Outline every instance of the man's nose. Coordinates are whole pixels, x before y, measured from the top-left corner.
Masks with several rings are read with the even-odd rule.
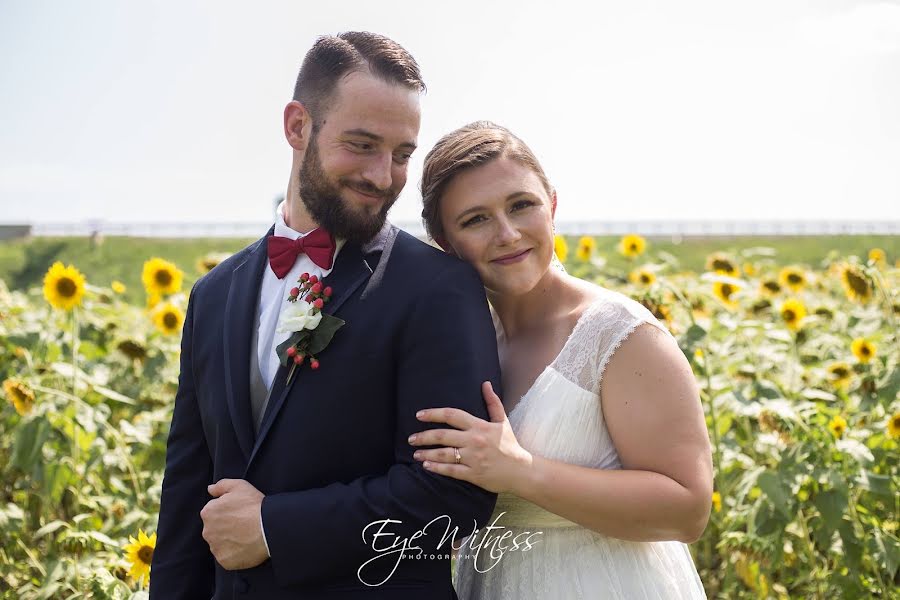
[[[388,154],[375,156],[368,162],[367,167],[362,174],[363,178],[381,191],[385,191],[390,189],[393,180],[391,171],[393,159],[392,154]]]

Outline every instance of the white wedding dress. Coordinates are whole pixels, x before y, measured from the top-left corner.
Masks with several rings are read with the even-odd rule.
[[[623,541],[593,532],[517,497],[501,493],[491,520],[511,533],[524,543],[528,532],[543,532],[531,538],[533,545],[529,551],[506,551],[498,561],[489,557],[487,543],[478,556],[465,543],[456,564],[455,585],[460,600],[564,600],[586,598],[633,600],[706,598],[705,593],[687,546],[675,541],[642,543]],[[669,333],[645,307],[621,294],[600,287],[601,296],[583,313],[556,359],[544,370],[508,416],[521,447],[546,458],[598,469],[620,469],[621,464],[604,422],[599,396],[600,382],[605,368],[616,349],[641,323],[649,323]],[[511,546],[512,536],[503,545]]]

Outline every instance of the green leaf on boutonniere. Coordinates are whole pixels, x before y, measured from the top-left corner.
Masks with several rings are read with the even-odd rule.
[[[286,352],[287,348],[294,345],[302,339],[302,331],[292,332],[290,337],[276,347],[276,352],[282,366],[287,366],[289,358]]]
[[[310,339],[309,352],[313,355],[319,354],[330,342],[336,331],[346,323],[343,320],[328,314],[323,314],[321,320],[316,328],[312,332]]]

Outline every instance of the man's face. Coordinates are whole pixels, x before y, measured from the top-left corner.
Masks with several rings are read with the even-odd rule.
[[[387,83],[366,73],[352,73],[339,83],[332,102],[325,108],[324,123],[319,115],[311,115],[320,128],[312,136],[306,150],[299,174],[300,196],[310,214],[317,223],[337,237],[356,243],[364,243],[373,237],[383,226],[389,209],[397,199],[406,182],[409,159],[416,145],[420,121],[419,92],[398,85]]]

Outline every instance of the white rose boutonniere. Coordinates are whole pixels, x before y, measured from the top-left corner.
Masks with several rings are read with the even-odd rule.
[[[324,287],[317,277],[304,273],[298,280],[299,286],[292,288],[287,299],[288,305],[281,313],[276,331],[280,333],[292,332],[289,338],[275,348],[282,366],[287,366],[288,362],[293,363],[287,379],[288,385],[296,369],[308,359],[310,368],[314,370],[319,369],[320,363],[316,356],[325,349],[338,329],[345,324],[345,321],[321,311],[332,295],[332,288]]]

